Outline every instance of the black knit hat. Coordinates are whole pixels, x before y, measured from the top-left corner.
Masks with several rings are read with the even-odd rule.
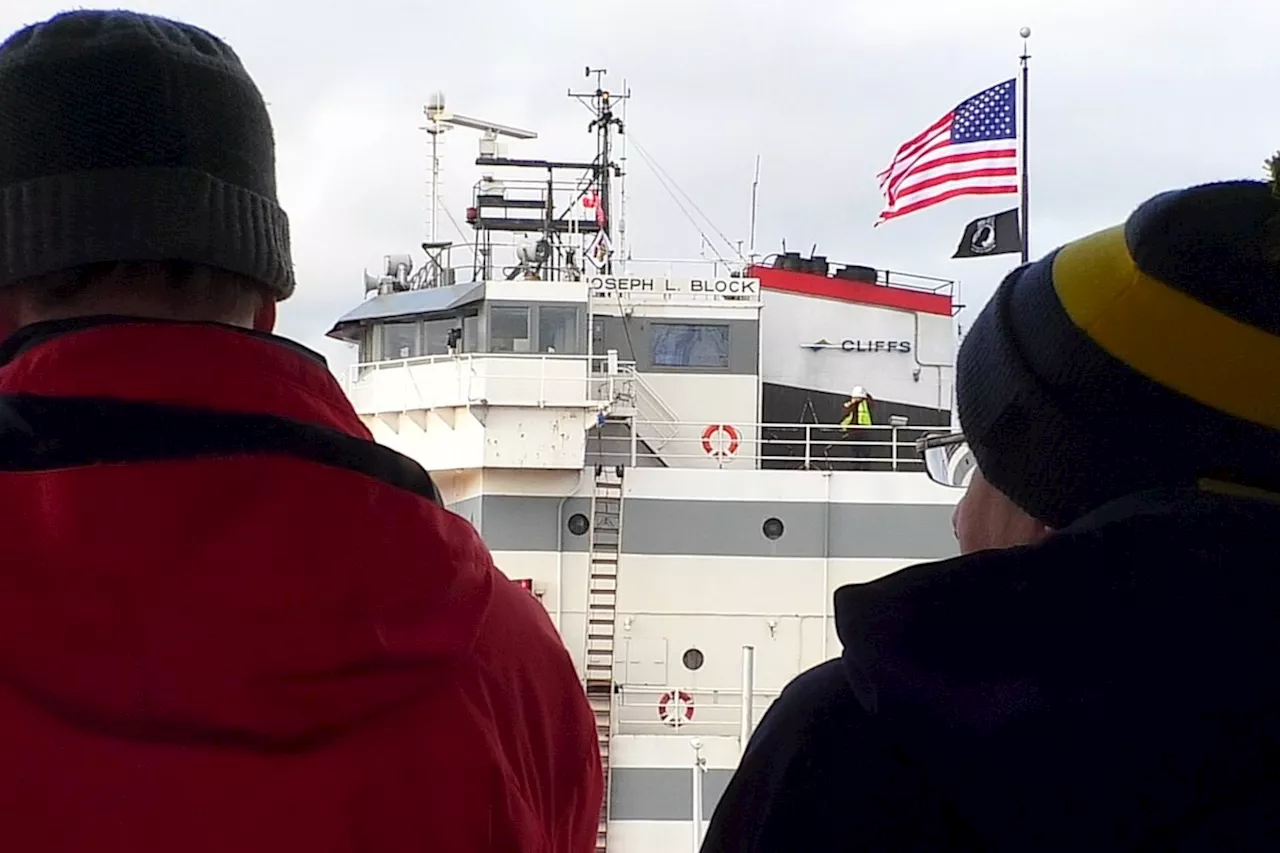
[[[0,285],[93,263],[116,261],[184,261],[232,271],[265,285],[278,300],[288,297],[294,287],[287,218],[277,203],[273,133],[263,99],[232,49],[201,29],[160,18],[122,11],[75,11],[19,31],[0,45]]]
[[[958,417],[985,478],[1031,515],[1058,528],[1110,500],[1140,490],[1216,478],[1264,488],[1280,489],[1280,204],[1270,184],[1244,181],[1206,185],[1159,195],[1140,206],[1124,225],[1073,242],[1009,275],[969,331],[959,353],[957,383]]]

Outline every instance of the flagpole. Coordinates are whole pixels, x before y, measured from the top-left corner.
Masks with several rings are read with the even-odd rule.
[[[1029,163],[1028,150],[1028,99],[1029,61],[1028,42],[1031,32],[1030,27],[1024,27],[1019,31],[1024,43],[1022,54],[1020,58],[1021,72],[1022,129],[1021,144],[1021,206],[1022,236],[1021,260],[1024,265],[1029,262],[1029,180],[1028,167]]]

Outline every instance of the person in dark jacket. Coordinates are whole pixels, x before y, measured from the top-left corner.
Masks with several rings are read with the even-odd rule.
[[[499,573],[471,525],[444,508],[430,477],[414,462],[374,443],[319,355],[271,334],[277,303],[295,290],[287,221],[277,201],[272,131],[262,97],[230,48],[192,26],[126,12],[81,11],[24,29],[0,45],[0,325],[8,334],[0,354],[0,849],[28,853],[107,851],[210,853],[497,851],[586,853],[595,849],[603,785],[594,721],[572,663],[541,604]]]
[[[1269,183],[1230,182],[1165,193],[1142,204],[1123,225],[1074,242],[1008,275],[967,335],[958,359],[958,414],[977,467],[953,519],[963,555],[836,591],[835,618],[844,654],[797,677],[767,711],[716,811],[703,848],[706,852],[845,851],[1028,853],[1136,851],[1260,851],[1280,849],[1280,498],[1280,201]]]

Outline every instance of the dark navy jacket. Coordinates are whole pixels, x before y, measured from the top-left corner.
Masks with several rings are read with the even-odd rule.
[[[703,851],[714,853],[857,851],[1027,853],[1138,851],[1259,851],[1280,849],[1280,507],[1264,497],[1231,497],[1215,489],[1140,494],[1109,505],[1036,546],[980,553],[910,568],[871,583],[845,587],[836,593],[836,619],[844,656],[798,676],[765,715],[712,821]]]

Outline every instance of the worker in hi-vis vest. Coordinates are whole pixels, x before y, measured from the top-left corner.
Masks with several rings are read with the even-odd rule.
[[[868,426],[872,425],[871,409],[872,399],[862,386],[856,386],[853,390],[850,398],[842,405],[846,413],[839,426],[846,431],[854,426]]]

